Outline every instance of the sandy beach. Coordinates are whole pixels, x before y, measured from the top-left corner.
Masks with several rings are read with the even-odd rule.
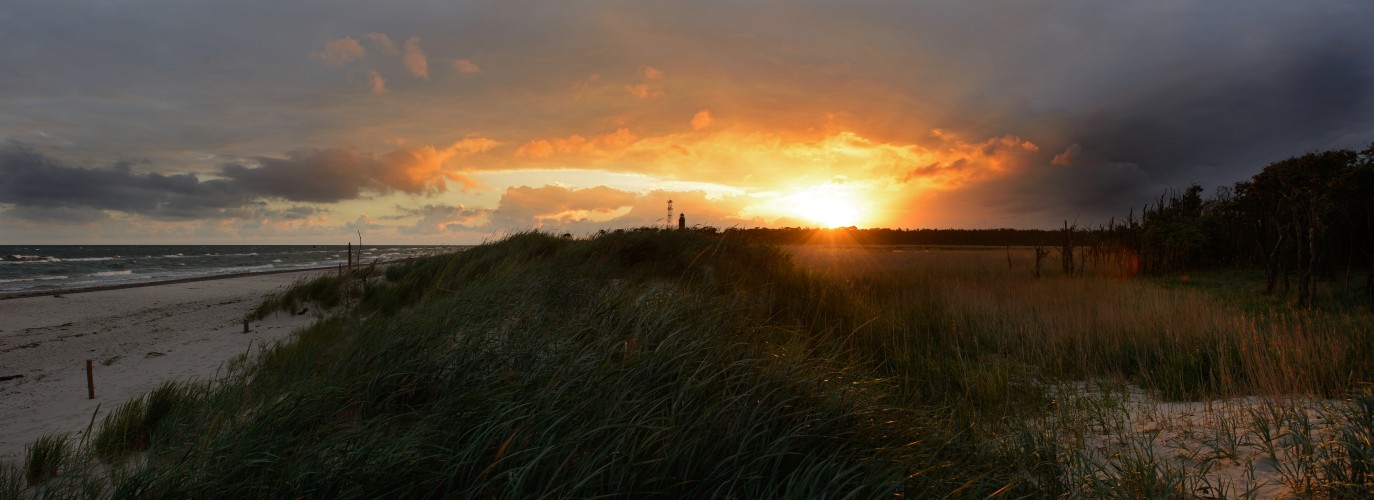
[[[98,407],[97,419],[131,398],[154,388],[166,380],[203,380],[214,377],[232,357],[278,340],[314,320],[314,315],[275,314],[252,324],[250,333],[243,333],[242,317],[258,306],[263,296],[321,272],[316,270],[227,278],[0,300],[0,461],[21,462],[24,447],[41,434],[54,431],[71,432],[74,438],[84,431]],[[88,399],[85,361],[93,360],[95,399]]]

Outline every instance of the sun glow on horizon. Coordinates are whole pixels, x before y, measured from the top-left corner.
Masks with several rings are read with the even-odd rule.
[[[774,209],[785,212],[829,228],[854,226],[863,222],[866,216],[866,207],[856,199],[851,189],[847,185],[836,183],[829,183],[804,189],[783,197],[773,204]]]

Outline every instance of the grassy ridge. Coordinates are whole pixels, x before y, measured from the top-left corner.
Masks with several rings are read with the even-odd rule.
[[[694,232],[619,232],[586,242],[527,232],[456,255],[426,259],[387,270],[386,281],[368,285],[353,313],[320,322],[218,386],[158,426],[145,466],[119,481],[115,496],[194,497],[230,491],[253,496],[616,496],[876,497],[897,493],[985,495],[1016,484],[1012,467],[985,453],[933,406],[895,406],[897,390],[879,376],[878,351],[856,348],[854,334],[862,320],[843,287],[799,270],[780,249]]]
[[[1364,313],[1264,308],[1192,286],[1122,278],[1120,265],[1091,265],[1085,277],[1033,276],[1029,250],[909,251],[823,245],[784,248],[750,243],[739,233],[637,230],[578,240],[527,232],[456,254],[314,280],[266,301],[254,314],[345,306],[211,384],[169,384],[110,413],[89,443],[38,442],[28,469],[0,469],[0,499],[25,476],[51,479],[41,487],[50,496],[184,497],[224,495],[315,497],[435,496],[560,497],[621,496],[873,497],[899,494],[930,497],[1186,496],[1236,490],[1235,482],[1205,475],[1218,459],[1237,461],[1239,442],[1285,442],[1283,479],[1294,492],[1337,495],[1373,491],[1369,382],[1374,380],[1374,322]],[[1352,396],[1353,404],[1323,409],[1331,428],[1291,424],[1304,409],[1229,425],[1231,437],[1202,443],[1220,451],[1201,460],[1196,442],[1141,440],[1130,405],[1121,403],[1127,383],[1172,400],[1255,394]],[[1085,392],[1066,382],[1076,379],[1123,388]],[[1105,442],[1128,443],[1106,455],[1095,452]],[[1288,428],[1280,441],[1270,429]]]

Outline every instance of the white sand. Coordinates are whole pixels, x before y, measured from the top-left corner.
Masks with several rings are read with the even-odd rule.
[[[1095,401],[1065,412],[1076,416],[1065,421],[1076,427],[1064,444],[1078,448],[1084,459],[1101,464],[1126,464],[1145,457],[1163,467],[1187,472],[1186,492],[1199,498],[1244,497],[1263,499],[1299,497],[1305,493],[1294,489],[1308,479],[1320,484],[1315,464],[1322,454],[1335,455],[1331,438],[1340,422],[1333,422],[1327,417],[1340,414],[1346,402],[1308,397],[1247,397],[1201,402],[1166,402],[1155,399],[1137,387],[1127,387],[1124,393],[1106,393],[1087,384],[1068,384],[1069,391],[1075,394],[1066,400]],[[1302,454],[1301,442],[1316,443],[1312,456]],[[1310,426],[1293,424],[1299,413]],[[1271,430],[1269,439],[1263,438],[1262,423]],[[1272,448],[1272,455],[1264,449],[1267,443]]]
[[[294,316],[282,312],[252,324],[250,333],[243,334],[242,318],[257,307],[267,293],[282,290],[303,277],[317,275],[321,271],[305,271],[134,288],[4,300],[0,300],[0,378],[23,375],[0,383],[0,461],[22,462],[23,448],[45,432],[70,432],[75,439],[85,430],[99,404],[97,419],[133,397],[154,389],[165,380],[206,380],[222,372],[228,359],[285,337],[314,320],[314,314]],[[94,361],[95,399],[88,399],[85,365],[87,358]]]

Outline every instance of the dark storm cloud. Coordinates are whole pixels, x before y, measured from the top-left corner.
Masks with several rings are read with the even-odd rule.
[[[359,197],[364,189],[380,185],[370,176],[370,172],[380,167],[374,160],[350,150],[319,150],[294,153],[285,158],[256,158],[258,166],[251,167],[240,164],[224,165],[219,172],[247,191],[294,201],[307,202],[335,202]]]
[[[1239,69],[1222,67],[1201,74],[1171,75],[1142,94],[1096,104],[1093,110],[1065,118],[1065,139],[1106,159],[1139,164],[1158,180],[1216,182],[1239,181],[1268,163],[1315,148],[1352,147],[1342,142],[1348,136],[1372,132],[1370,119],[1374,116],[1374,78],[1370,65],[1370,52],[1360,47],[1334,44],[1276,55],[1266,66]]]
[[[11,143],[0,147],[0,203],[14,204],[16,208],[7,213],[32,220],[47,218],[84,221],[99,219],[98,211],[109,210],[150,215],[165,218],[190,218],[225,215],[252,206],[252,200],[229,183],[217,180],[201,181],[193,174],[165,175],[154,173],[135,173],[131,162],[120,162],[106,168],[86,168],[67,165],[23,144]],[[52,211],[47,217],[37,215],[43,210]]]
[[[395,191],[424,195],[444,191],[443,180],[457,177],[442,171],[441,162],[454,153],[426,148],[394,151],[378,157],[349,149],[310,150],[293,153],[281,158],[254,157],[252,167],[235,163],[221,167],[218,179],[202,179],[194,174],[166,174],[136,171],[134,163],[125,161],[99,168],[75,167],[22,143],[11,142],[0,147],[0,203],[15,205],[7,214],[30,220],[86,222],[103,218],[101,211],[109,210],[169,219],[186,219],[206,217],[270,217],[288,220],[302,219],[323,212],[319,207],[297,205],[283,210],[267,209],[266,200],[282,200],[303,203],[330,203]]]

